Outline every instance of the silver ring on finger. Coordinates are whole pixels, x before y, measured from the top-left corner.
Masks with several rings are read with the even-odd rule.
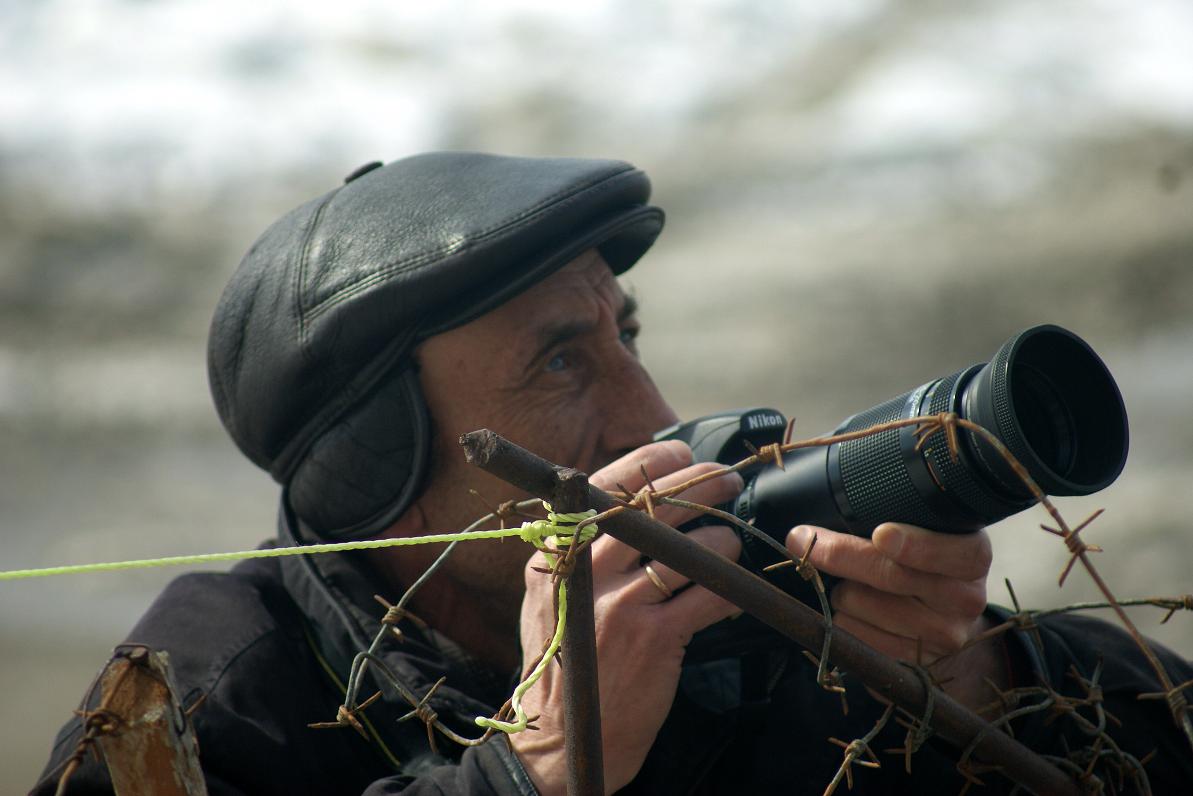
[[[673,590],[667,586],[660,576],[653,569],[648,562],[644,567],[645,574],[650,581],[664,597],[664,599],[669,599],[674,596]]]

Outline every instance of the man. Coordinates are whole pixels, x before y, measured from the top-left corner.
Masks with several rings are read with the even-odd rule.
[[[465,431],[487,426],[551,460],[578,467],[605,489],[664,487],[707,471],[680,442],[648,444],[653,433],[677,420],[636,356],[636,307],[615,280],[651,246],[663,223],[643,173],[615,161],[507,158],[465,153],[437,153],[359,169],[341,187],[292,211],[272,226],[248,253],[217,307],[208,351],[212,391],[223,422],[242,451],[283,485],[277,544],[373,537],[416,536],[462,528],[484,511],[471,489],[493,505],[521,495],[463,462],[456,440]],[[367,646],[379,627],[374,592],[396,600],[442,551],[423,545],[356,553],[245,562],[228,574],[186,575],[167,588],[129,638],[168,651],[187,707],[204,700],[193,715],[211,793],[562,793],[565,779],[560,673],[554,664],[524,702],[540,728],[464,749],[441,738],[434,749],[418,721],[399,721],[412,707],[379,677],[383,698],[360,714],[369,735],[306,726],[335,716],[352,658]],[[856,685],[848,691],[850,713],[814,682],[814,670],[790,644],[777,639],[747,654],[684,664],[685,647],[696,632],[738,613],[735,607],[614,540],[603,536],[592,547],[606,787],[641,793],[797,792],[826,786],[840,760],[826,737],[853,738],[867,731],[881,708]],[[787,541],[800,554],[817,532],[813,563],[844,580],[832,591],[836,625],[903,661],[954,656],[935,671],[951,694],[974,708],[1069,663],[1093,667],[1092,644],[1118,650],[1122,639],[1100,625],[1044,630],[1049,657],[1038,658],[1020,641],[966,644],[996,620],[984,603],[990,548],[986,534],[952,536],[886,523],[868,539],[797,526]],[[549,583],[520,541],[463,543],[415,595],[399,639],[387,639],[378,654],[383,665],[413,694],[423,696],[446,674],[428,702],[440,721],[464,736],[480,736],[471,718],[490,715],[507,699],[515,676],[539,654],[554,622]],[[858,784],[878,792],[918,792],[962,783],[953,769],[956,752],[928,743],[907,775],[898,760]],[[1177,750],[1161,710],[1131,708],[1137,757],[1159,744]],[[732,476],[704,483],[686,497],[710,505],[733,498],[742,482]],[[728,527],[693,530],[692,537],[730,559],[740,544]],[[78,743],[77,721],[61,733],[42,791]],[[91,764],[74,775],[68,792],[105,792],[102,766]],[[1027,727],[1042,748],[1058,753],[1062,728]],[[1147,680],[1115,660],[1117,681],[1138,692]],[[664,506],[658,516],[675,527],[692,513]]]

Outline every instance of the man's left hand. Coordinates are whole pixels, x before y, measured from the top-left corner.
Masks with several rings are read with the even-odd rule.
[[[999,644],[985,643],[966,648],[966,644],[989,626],[983,614],[986,604],[986,579],[993,555],[986,531],[968,534],[940,533],[901,523],[884,523],[876,528],[870,539],[809,526],[796,527],[787,536],[787,548],[797,557],[804,553],[814,533],[817,539],[810,560],[817,569],[844,579],[830,592],[834,623],[879,651],[897,659],[927,665],[953,655],[930,669],[947,693],[972,708],[990,700],[986,678],[1001,686],[1008,679]]]

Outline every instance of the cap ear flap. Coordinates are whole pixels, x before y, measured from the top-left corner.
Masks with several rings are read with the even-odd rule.
[[[290,506],[312,531],[323,539],[344,540],[376,535],[391,525],[419,494],[426,475],[431,445],[430,422],[415,369],[408,364],[386,378],[364,398],[352,406],[313,443],[286,485]]]

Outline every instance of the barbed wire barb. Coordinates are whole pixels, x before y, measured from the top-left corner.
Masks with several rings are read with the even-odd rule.
[[[887,724],[895,708],[894,703],[889,703],[871,730],[861,737],[847,743],[834,737],[828,738],[829,742],[844,749],[844,759],[833,778],[824,792],[824,796],[833,796],[843,776],[846,780],[848,790],[853,788],[853,765],[871,768],[880,768],[881,764],[869,745],[872,740]]]
[[[1099,509],[1072,528],[1028,472],[999,439],[981,426],[950,412],[886,422],[860,430],[792,442],[794,419],[788,422],[782,441],[757,447],[746,442],[751,455],[732,465],[717,468],[660,491],[644,465],[640,468],[645,485],[634,494],[619,483],[620,495],[607,493],[614,505],[574,521],[572,530],[536,544],[548,555],[549,567],[535,569],[553,579],[552,597],[558,615],[553,635],[562,632],[563,580],[579,552],[587,548],[600,532],[598,523],[627,511],[639,511],[653,518],[658,505],[669,504],[714,517],[767,544],[783,558],[763,571],[792,566],[814,589],[820,603],[823,640],[820,656],[803,652],[817,667],[816,682],[824,689],[841,695],[843,712],[848,713],[842,674],[831,662],[833,618],[823,579],[810,560],[818,537],[814,534],[800,555],[733,514],[676,497],[700,483],[758,466],[784,467],[783,454],[799,449],[844,442],[902,427],[914,427],[915,450],[920,451],[940,432],[954,461],[959,455],[960,431],[990,444],[1003,458],[1053,520],[1040,529],[1063,540],[1069,555],[1057,581],[1060,588],[1079,562],[1106,600],[1035,611],[1022,608],[1009,579],[1005,582],[1015,611],[1007,619],[970,640],[963,649],[1012,630],[1021,630],[1042,650],[1038,619],[1060,613],[1098,608],[1112,609],[1157,676],[1161,690],[1138,695],[1139,700],[1162,700],[1193,749],[1193,722],[1186,693],[1193,685],[1193,680],[1174,685],[1161,662],[1123,610],[1126,605],[1153,605],[1166,611],[1162,623],[1181,610],[1193,610],[1193,594],[1120,600],[1113,594],[1088,556],[1103,549],[1081,536],[1104,511]],[[1123,750],[1107,732],[1108,725],[1122,725],[1106,708],[1100,679],[1104,668],[1100,659],[1088,678],[1074,666],[1067,673],[1081,691],[1081,696],[1063,696],[1049,684],[1004,690],[987,681],[996,698],[979,712],[997,712],[962,752],[956,766],[965,780],[964,793],[994,767],[971,760],[984,735],[997,731],[1013,735],[1012,720],[1034,713],[1048,712],[1044,722],[1070,721],[1091,740],[1087,746],[1049,757],[1085,788],[1102,787],[1095,770],[1108,772],[1122,782],[1133,780],[1141,792],[1151,792],[1144,767],[1156,752],[1138,760]],[[400,625],[408,621],[423,630],[428,626],[407,608],[425,582],[446,562],[460,539],[454,538],[394,605],[378,595],[374,597],[385,610],[371,645],[353,658],[343,701],[334,721],[312,723],[310,727],[351,727],[368,740],[363,712],[383,696],[381,689],[357,705],[357,696],[369,669],[412,706],[399,722],[418,718],[426,725],[429,747],[437,753],[436,731],[458,744],[470,747],[492,736],[493,726],[519,713],[516,695],[496,711],[480,739],[463,738],[441,723],[431,701],[446,678],[441,678],[419,698],[406,688],[379,656],[384,639],[405,640]],[[903,754],[905,771],[911,771],[911,757],[932,733],[933,694],[943,684],[932,677],[931,667],[958,654],[940,658],[924,666],[919,654],[913,667],[928,699],[919,717],[903,711],[895,720],[908,731],[903,747],[883,751]],[[845,749],[845,759],[825,794],[831,794],[843,779],[852,788],[852,765],[877,768],[880,764],[869,744],[896,710],[891,702],[879,723],[867,735],[849,742],[829,740]],[[0,573],[9,578],[73,571],[94,571],[131,565],[146,566],[288,553],[250,551],[235,553]],[[469,491],[491,511],[460,533],[465,535],[496,519],[503,532],[508,519],[519,517],[544,523],[526,511],[540,501],[506,501],[495,506],[474,490]],[[68,759],[61,779],[65,782],[86,754],[88,735],[114,731],[116,724],[100,707],[80,714],[86,732],[75,755]],[[533,669],[559,659],[549,639]],[[313,545],[300,552],[314,553],[357,548],[352,545]],[[391,540],[382,544],[444,541],[459,534],[445,534],[423,539]],[[517,723],[534,730],[535,717],[522,716]]]

